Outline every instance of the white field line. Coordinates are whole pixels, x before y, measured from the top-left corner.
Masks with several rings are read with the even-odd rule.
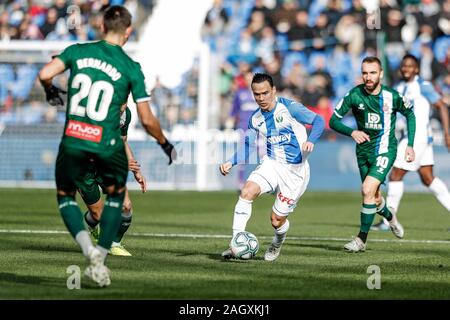
[[[218,238],[229,239],[231,235],[209,234],[193,234],[171,233],[149,233],[131,232],[126,234],[127,236],[144,237],[173,238]],[[0,234],[69,234],[69,232],[60,230],[44,230],[4,229],[0,229]],[[407,239],[403,240],[393,239],[370,239],[370,242],[386,242],[409,243],[432,244],[445,244],[450,245],[450,241],[446,240],[419,240]],[[348,241],[350,238],[326,237],[307,237],[289,236],[288,240],[313,241],[326,241],[341,242]],[[257,236],[261,239],[272,239],[274,236]]]

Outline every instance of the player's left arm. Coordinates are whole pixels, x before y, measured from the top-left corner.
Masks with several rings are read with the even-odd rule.
[[[415,135],[416,127],[416,120],[414,112],[412,103],[405,97],[399,94],[398,103],[398,110],[401,114],[405,116],[407,122],[408,142],[405,153],[405,159],[408,163],[414,161],[415,157],[415,153],[413,148],[414,144]]]
[[[292,102],[288,107],[288,109],[296,121],[303,124],[309,124],[313,126],[306,142],[304,142],[302,146],[302,150],[306,152],[312,152],[316,143],[319,139],[323,132],[325,127],[325,122],[322,116],[315,113],[307,108],[302,104],[297,102]]]
[[[122,140],[124,141],[125,150],[127,157],[129,170],[132,171],[136,181],[140,184],[141,190],[144,194],[147,190],[146,185],[146,181],[145,177],[142,173],[141,171],[141,167],[137,160],[135,158],[131,148],[127,140],[127,136],[122,136]]]

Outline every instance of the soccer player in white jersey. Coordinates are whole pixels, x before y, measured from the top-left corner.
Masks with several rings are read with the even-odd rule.
[[[441,122],[446,146],[450,151],[449,119],[447,106],[435,90],[430,82],[422,80],[419,76],[419,62],[417,58],[410,54],[408,54],[403,57],[400,70],[403,81],[397,85],[396,90],[412,102],[414,106],[414,111],[416,118],[416,132],[414,146],[416,157],[415,161],[409,163],[404,160],[403,156],[407,143],[407,139],[400,140],[397,157],[390,175],[388,186],[387,205],[391,212],[397,213],[404,189],[403,177],[410,171],[418,171],[422,182],[436,197],[441,204],[450,212],[450,194],[445,184],[439,178],[434,176],[433,171],[434,160],[433,151],[433,140],[430,123],[431,105],[440,111]],[[389,226],[384,219],[372,227],[373,230],[389,230]]]
[[[248,131],[243,148],[239,151],[228,161],[220,165],[220,171],[224,176],[228,174],[233,166],[248,159],[251,153],[255,148],[255,141],[258,134],[266,138],[267,154],[263,159],[261,164],[250,175],[243,187],[234,211],[233,226],[233,237],[239,232],[244,231],[252,212],[252,203],[260,194],[272,192],[276,193],[276,199],[271,211],[271,221],[275,234],[271,244],[265,253],[264,260],[273,261],[278,257],[289,227],[288,215],[293,211],[302,195],[305,191],[309,181],[310,171],[307,157],[313,150],[315,144],[322,134],[325,124],[323,118],[308,109],[302,104],[286,98],[276,97],[276,90],[271,76],[264,73],[256,73],[252,80],[251,87],[255,100],[259,107],[249,118]],[[221,255],[226,259],[232,258],[231,250],[227,249]],[[313,125],[309,137],[308,137],[304,124]]]

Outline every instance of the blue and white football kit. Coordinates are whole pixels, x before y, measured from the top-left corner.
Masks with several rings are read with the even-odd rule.
[[[315,144],[320,137],[324,129],[324,119],[308,109],[302,104],[286,98],[277,97],[275,107],[270,111],[265,112],[259,109],[254,112],[249,119],[248,130],[244,147],[232,157],[230,161],[233,166],[248,159],[255,147],[256,138],[259,134],[265,138],[267,153],[262,162],[250,175],[248,180],[257,183],[261,189],[261,193],[276,192],[277,196],[272,210],[279,216],[286,216],[294,210],[299,199],[305,191],[309,181],[310,171],[307,159],[308,153],[302,152],[302,144],[307,141]],[[309,138],[304,123],[312,126]]]
[[[400,82],[395,89],[413,103],[414,107],[414,112],[416,120],[416,130],[414,143],[415,161],[408,163],[404,158],[407,142],[406,138],[401,140],[398,146],[396,159],[393,166],[399,168],[409,171],[416,171],[422,166],[434,165],[434,159],[432,145],[432,132],[430,122],[431,105],[439,101],[441,97],[435,90],[433,86],[430,82],[422,80],[417,74],[412,82]]]

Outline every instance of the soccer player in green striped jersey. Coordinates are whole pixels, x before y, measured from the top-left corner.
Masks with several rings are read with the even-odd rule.
[[[145,88],[144,76],[139,64],[135,62],[123,51],[122,47],[127,41],[132,31],[130,14],[126,8],[119,6],[112,6],[105,11],[103,19],[102,29],[105,35],[103,40],[91,43],[71,45],[40,70],[39,78],[45,90],[47,101],[53,105],[62,104],[61,91],[52,85],[53,78],[66,70],[70,70],[68,85],[68,96],[65,126],[56,162],[55,176],[59,209],[65,224],[73,237],[80,246],[84,255],[89,259],[90,264],[84,273],[101,287],[107,286],[111,283],[109,270],[104,263],[107,255],[120,224],[122,207],[125,194],[125,186],[128,170],[128,160],[119,128],[121,106],[127,101],[130,91],[136,104],[138,115],[145,130],[155,138],[169,158],[176,157],[173,146],[168,141],[162,132],[158,119],[152,114],[149,103],[150,97]],[[104,182],[107,195],[100,221],[101,234],[97,246],[93,246],[90,236],[84,226],[82,213],[75,199],[76,190],[82,185],[85,176],[92,164],[93,159],[97,172]]]
[[[330,127],[340,133],[352,137],[357,144],[356,149],[356,154],[362,185],[361,191],[363,200],[361,212],[361,223],[359,235],[343,247],[350,252],[364,251],[366,247],[367,236],[374,219],[376,212],[388,220],[391,229],[396,237],[403,238],[404,234],[403,228],[394,214],[390,212],[381,193],[380,188],[392,166],[395,160],[397,151],[397,141],[395,135],[396,112],[400,112],[406,117],[408,129],[408,145],[405,152],[405,160],[409,162],[413,161],[415,157],[413,147],[415,132],[415,118],[411,103],[396,91],[381,84],[383,72],[380,60],[376,57],[366,57],[362,62],[362,76],[363,84],[357,86],[350,91],[337,105],[330,121]],[[357,124],[356,131],[340,122],[344,116],[351,109]]]
[[[82,198],[88,209],[84,215],[84,219],[89,230],[97,242],[99,238],[100,230],[98,225],[101,218],[102,211],[104,207],[104,202],[101,196],[100,189],[104,191],[105,187],[103,181],[96,171],[95,164],[92,162],[92,169],[88,171],[83,184],[78,190]],[[141,190],[144,194],[146,191],[146,180],[141,171],[140,165],[136,159],[127,140],[128,128],[131,121],[131,112],[125,103],[122,108],[120,123],[121,138],[124,142],[126,152],[128,160],[128,168],[133,174],[136,181],[140,184]],[[129,194],[128,189],[126,189],[122,209],[121,221],[119,229],[112,243],[109,253],[113,255],[122,256],[131,256],[131,253],[122,245],[121,240],[131,225],[133,213],[132,212],[132,203]]]

